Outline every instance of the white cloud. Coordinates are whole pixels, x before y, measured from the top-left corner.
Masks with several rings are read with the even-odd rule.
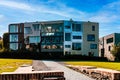
[[[55,2],[56,3],[53,7],[53,5],[47,5],[43,3],[40,4],[40,6],[32,5],[27,4],[13,1],[0,1],[0,5],[3,6],[10,8],[23,10],[23,12],[26,10],[28,10],[25,12],[30,14],[37,13],[46,13],[53,14],[65,17],[72,18],[79,18],[77,19],[82,18],[84,17],[86,13],[83,12],[67,6],[64,4],[54,0],[50,0],[46,3],[49,3],[47,4]],[[27,11],[33,11],[31,13],[27,12]]]
[[[2,1],[4,0],[0,1],[0,5],[13,8],[18,9],[26,10],[31,11],[34,9],[30,6],[26,4],[18,2],[8,1]]]

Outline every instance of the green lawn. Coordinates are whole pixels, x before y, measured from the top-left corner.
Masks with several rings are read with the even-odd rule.
[[[15,70],[20,66],[24,64],[32,64],[32,60],[18,59],[0,59],[0,73],[5,72],[10,72]]]
[[[120,63],[118,62],[106,62],[92,61],[66,61],[68,62],[64,62],[71,65],[75,65],[88,66],[95,66],[101,68],[105,68],[109,69],[118,70],[120,71]]]

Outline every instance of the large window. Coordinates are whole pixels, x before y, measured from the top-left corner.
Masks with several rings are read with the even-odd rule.
[[[71,41],[71,33],[65,33],[65,41]]]
[[[97,49],[97,44],[90,44],[90,49]]]
[[[18,50],[18,43],[10,43],[10,49],[13,50]]]
[[[34,31],[39,31],[40,29],[40,28],[39,24],[33,24],[33,27]]]
[[[16,25],[10,25],[9,29],[10,27],[10,33],[13,33],[18,32],[18,26]]]
[[[73,36],[73,39],[81,39],[81,36]]]
[[[105,42],[109,43],[112,43],[113,41],[113,37],[106,40],[108,41]]]
[[[10,42],[18,42],[18,35],[16,34],[10,34]]]
[[[81,24],[72,24],[72,31],[81,31]]]
[[[32,31],[31,27],[24,27],[24,33],[27,34],[31,34],[32,32]]]
[[[72,50],[81,50],[81,43],[72,43]]]
[[[94,34],[91,34],[87,35],[87,41],[95,41],[95,35]]]
[[[40,41],[40,36],[29,36],[29,43],[39,43]]]
[[[51,32],[49,33],[56,32],[63,32],[63,24],[43,24],[45,25],[41,25],[41,32]]]

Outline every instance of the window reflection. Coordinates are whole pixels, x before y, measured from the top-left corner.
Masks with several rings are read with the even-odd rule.
[[[16,25],[10,25],[9,29],[10,27],[10,32],[15,33],[13,32],[18,32],[18,26]]]
[[[10,42],[18,42],[18,35],[16,34],[11,34],[10,37]]]
[[[24,33],[27,34],[31,34],[32,32],[32,31],[31,27],[24,27]]]
[[[10,49],[13,50],[18,50],[18,43],[10,43]]]

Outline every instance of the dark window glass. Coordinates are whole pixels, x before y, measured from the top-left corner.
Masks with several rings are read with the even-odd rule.
[[[81,31],[81,24],[72,24],[72,31]]]
[[[72,43],[72,50],[81,50],[81,43]]]
[[[70,48],[72,46],[70,45],[65,45],[65,48]]]
[[[66,29],[70,29],[72,27],[69,26],[65,26]]]
[[[33,27],[34,31],[39,31],[40,27],[39,29],[39,24],[33,24]]]
[[[24,33],[27,34],[31,34],[32,32],[32,31],[31,27],[24,27]]]
[[[97,49],[97,44],[90,44],[90,49]]]
[[[95,26],[92,26],[92,31],[95,31]]]
[[[108,46],[108,51],[111,51],[111,46]]]
[[[95,41],[95,35],[94,34],[91,34],[87,35],[87,41]]]
[[[71,33],[65,33],[65,41],[71,41]]]
[[[73,39],[81,39],[81,36],[73,36]]]
[[[109,38],[108,40],[107,38],[107,43],[112,43],[113,42],[113,38]]]

